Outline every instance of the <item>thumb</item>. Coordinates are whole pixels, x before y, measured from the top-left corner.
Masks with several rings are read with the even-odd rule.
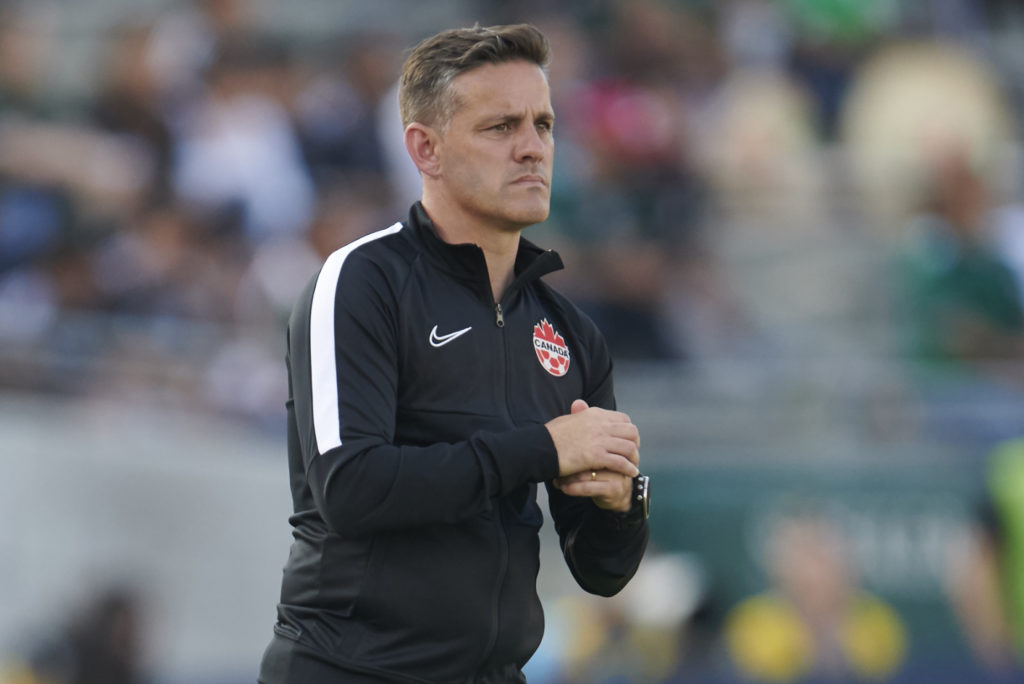
[[[584,400],[580,399],[575,399],[570,408],[570,414],[576,414],[582,412],[588,408],[588,404]]]

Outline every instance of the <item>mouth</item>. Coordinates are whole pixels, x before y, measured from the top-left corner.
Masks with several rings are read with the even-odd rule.
[[[537,185],[545,187],[549,186],[546,178],[542,176],[533,174],[529,174],[519,177],[513,181],[513,185]]]

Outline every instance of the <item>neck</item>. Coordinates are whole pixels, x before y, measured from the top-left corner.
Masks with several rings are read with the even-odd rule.
[[[518,249],[521,229],[505,229],[488,225],[462,213],[444,211],[444,203],[434,203],[425,195],[422,201],[425,210],[432,220],[440,238],[449,244],[475,244],[483,251],[494,301],[498,302],[514,278],[514,267]]]

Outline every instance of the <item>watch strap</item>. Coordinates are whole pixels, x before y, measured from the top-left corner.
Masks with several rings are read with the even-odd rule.
[[[650,485],[648,476],[640,475],[633,478],[630,509],[624,512],[608,511],[612,527],[617,530],[627,529],[643,523],[649,516],[649,509]]]

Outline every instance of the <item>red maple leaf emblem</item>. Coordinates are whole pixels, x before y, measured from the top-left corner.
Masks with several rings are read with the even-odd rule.
[[[535,336],[561,346],[565,346],[565,340],[560,334],[559,335],[545,318],[540,323],[536,324],[534,331]]]

